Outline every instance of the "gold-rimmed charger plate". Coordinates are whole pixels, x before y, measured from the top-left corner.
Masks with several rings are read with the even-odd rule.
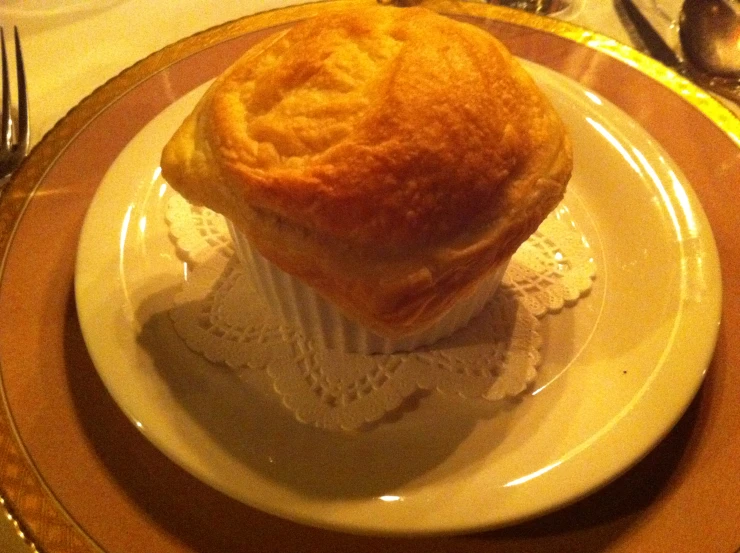
[[[57,322],[62,330],[50,330],[45,343],[50,355],[40,356],[39,332],[25,341],[3,341],[3,373],[7,403],[13,418],[8,420],[8,436],[17,431],[16,451],[28,453],[28,459],[18,456],[14,464],[29,473],[22,490],[14,488],[18,506],[29,496],[44,507],[42,517],[26,508],[17,509],[26,522],[43,541],[51,521],[68,536],[89,535],[109,550],[120,544],[121,536],[93,518],[96,510],[129,522],[140,538],[165,540],[163,534],[189,533],[185,523],[162,529],[162,504],[149,508],[148,492],[133,482],[137,476],[115,456],[134,453],[149,462],[132,465],[151,471],[191,501],[190,511],[199,500],[185,491],[191,485],[220,508],[221,526],[235,514],[275,526],[273,519],[265,519],[182,476],[130,429],[93,376],[81,341],[69,295],[74,251],[82,219],[101,178],[118,154],[161,110],[193,87],[219,72],[234,55],[262,33],[325,9],[368,2],[342,2],[297,7],[254,16],[187,39],[134,66],[87,98],[41,142],[18,176],[2,206],[4,251],[2,307],[13,305],[15,321],[24,313],[42,329],[41,314]],[[566,24],[479,5],[440,4],[442,11],[473,18],[491,28],[521,56],[550,67],[608,98],[646,128],[676,161],[692,184],[710,181],[712,168],[703,152],[701,160],[683,144],[671,139],[668,115],[679,109],[694,132],[703,132],[724,142],[711,150],[714,157],[733,152],[736,126],[732,116],[700,91],[666,72],[671,81],[650,79],[663,69],[623,46]],[[100,487],[80,493],[54,461],[62,450],[79,460],[78,469]],[[42,242],[55,262],[52,269],[29,272],[22,262],[23,252]],[[673,424],[697,389],[703,372],[703,366],[686,390],[660,432],[649,441],[652,445]],[[666,100],[665,108],[646,109],[646,101],[634,98],[626,89],[624,78]],[[105,437],[90,419],[98,416],[118,432],[118,444]],[[180,62],[198,57],[198,63],[172,79]],[[126,493],[114,493],[107,507],[95,498],[116,489],[118,483]],[[705,366],[714,336],[709,332],[701,349]],[[59,385],[51,398],[41,393],[41,383]],[[48,293],[26,298],[23,293],[35,286]],[[68,439],[64,448],[48,428],[54,428]],[[33,400],[40,400],[40,407],[33,416],[26,406]],[[160,523],[153,524],[136,511],[144,511]],[[624,63],[626,55],[645,73]],[[47,235],[59,236],[58,243],[48,244]],[[688,103],[673,92],[679,85]],[[70,513],[77,524],[70,524],[62,512]],[[97,145],[95,158],[91,160],[89,146]],[[47,372],[27,369],[47,364]],[[111,136],[111,120],[117,123],[115,136]],[[49,487],[57,501],[50,498],[42,483]],[[104,406],[89,404],[93,396]]]

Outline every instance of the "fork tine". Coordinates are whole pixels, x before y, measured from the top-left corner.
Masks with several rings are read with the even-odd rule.
[[[0,27],[0,45],[2,60],[2,108],[1,137],[2,143],[0,146],[4,152],[10,148],[12,139],[11,114],[11,106],[9,84],[8,65],[3,27]]]
[[[19,150],[25,155],[28,150],[30,142],[29,108],[28,104],[25,71],[18,28],[15,25],[14,30],[16,57],[17,80],[18,94],[18,127],[17,131],[18,145]]]

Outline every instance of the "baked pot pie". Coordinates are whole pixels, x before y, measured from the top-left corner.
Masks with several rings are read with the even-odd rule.
[[[162,174],[171,186],[192,203],[206,205],[229,220],[241,259],[285,318],[297,317],[307,333],[337,335],[335,316],[381,340],[381,345],[356,345],[356,338],[327,338],[324,342],[361,351],[408,349],[432,342],[464,325],[490,298],[510,257],[561,200],[572,170],[572,148],[563,123],[543,93],[508,50],[487,31],[420,8],[372,7],[327,13],[299,23],[251,48],[215,81],[164,148],[161,160]]]

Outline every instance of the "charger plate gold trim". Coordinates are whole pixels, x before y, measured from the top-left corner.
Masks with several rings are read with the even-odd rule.
[[[332,0],[273,10],[249,16],[217,26],[181,40],[154,53],[128,68],[86,97],[51,129],[38,143],[9,183],[0,201],[0,285],[8,252],[12,245],[14,231],[27,205],[46,173],[81,131],[105,108],[139,83],[176,62],[219,43],[253,32],[284,24],[289,24],[328,11],[376,4],[376,0]],[[2,393],[3,408],[0,417],[0,510],[15,514],[17,532],[30,551],[45,551],[51,553],[81,553],[100,552],[99,547],[78,527],[52,495],[35,469],[16,431],[3,388]],[[495,20],[553,34],[614,58],[655,80],[682,97],[700,111],[740,146],[740,120],[728,109],[703,90],[665,66],[632,48],[606,36],[564,21],[481,3],[450,0],[425,0],[421,5],[445,14]]]

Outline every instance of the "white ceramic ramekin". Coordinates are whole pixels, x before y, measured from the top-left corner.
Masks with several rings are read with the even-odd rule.
[[[252,248],[245,236],[229,223],[229,228],[238,257],[247,275],[252,281],[256,289],[272,310],[285,324],[293,326],[318,345],[326,348],[365,354],[410,351],[433,343],[452,334],[469,323],[471,319],[480,313],[496,292],[508,264],[508,260],[481,282],[470,296],[458,302],[432,327],[400,339],[390,339],[380,336],[344,315],[342,311],[325,299],[302,281],[281,270]]]

